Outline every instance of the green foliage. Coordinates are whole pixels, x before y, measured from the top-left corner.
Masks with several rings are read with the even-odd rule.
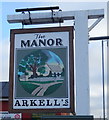
[[[42,51],[44,50],[39,50],[35,51],[30,53],[32,54],[27,55],[24,59],[26,60],[27,64],[28,65],[32,65],[36,64],[37,66],[44,65],[48,58],[44,52]]]
[[[38,73],[39,72],[42,74],[44,74],[46,69],[45,67],[41,67],[38,69]]]
[[[33,77],[37,77],[36,72],[36,70],[39,66],[44,65],[45,65],[45,64],[48,59],[47,55],[45,54],[43,50],[39,50],[32,52],[28,55],[24,57],[21,61],[19,65],[19,69],[18,67],[20,73],[21,72],[22,72],[26,75],[28,75],[26,71],[29,70],[27,71],[32,71],[33,73]],[[42,74],[46,73],[45,72],[45,67],[41,67],[38,71],[39,72]]]

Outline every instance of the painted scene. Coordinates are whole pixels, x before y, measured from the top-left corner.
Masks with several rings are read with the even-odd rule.
[[[32,52],[27,55],[22,59],[21,60],[18,66],[18,79],[21,85],[25,91],[34,96],[46,96],[53,93],[54,92],[61,86],[64,80],[64,65],[62,61],[58,55],[57,55],[53,52],[49,50],[37,50]]]

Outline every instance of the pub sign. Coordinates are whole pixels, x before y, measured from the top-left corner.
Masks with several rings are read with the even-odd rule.
[[[46,28],[18,29],[12,29],[10,35],[11,39],[10,46],[10,89],[9,106],[10,104],[9,111],[12,112],[74,112],[74,71],[73,44],[73,27],[68,26],[70,27],[62,27]]]

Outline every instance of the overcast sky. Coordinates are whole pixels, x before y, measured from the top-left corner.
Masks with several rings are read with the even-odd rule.
[[[90,0],[87,2],[81,2],[78,0],[72,1],[71,3],[71,0],[67,0],[67,3],[66,0],[58,0],[58,2],[55,0],[50,0],[47,2],[43,2],[43,0],[41,0],[37,2],[27,2],[31,0],[26,0],[26,2],[24,0],[19,0],[19,1],[19,2],[13,2],[7,1],[2,0],[2,3],[0,3],[1,8],[0,11],[2,14],[2,21],[0,21],[0,25],[2,25],[2,31],[0,28],[0,31],[2,34],[0,41],[0,48],[2,48],[2,50],[0,50],[0,58],[3,58],[1,59],[0,60],[0,64],[2,67],[2,69],[0,69],[0,81],[9,81],[9,49],[10,33],[10,29],[14,29],[21,28],[21,24],[9,24],[7,21],[7,15],[14,14],[16,14],[15,11],[16,8],[23,8],[34,7],[53,6],[57,6],[57,5],[64,11],[82,10],[95,9],[104,9],[105,11],[105,16],[103,20],[92,30],[89,34],[90,37],[97,36],[103,36],[107,35],[106,18],[107,0],[96,0],[96,3],[94,0]],[[101,42],[89,42],[89,70],[90,84],[91,108],[91,114],[95,115],[95,117],[102,117],[102,88],[101,64]],[[106,81],[106,53],[105,55],[105,83]],[[64,25],[73,25],[73,22],[66,22],[65,24],[61,24]],[[41,25],[35,25],[34,27],[38,28]],[[106,41],[105,44],[105,54],[106,52]],[[92,22],[94,21],[89,21],[90,24],[94,23]],[[58,24],[56,24],[52,26],[58,26]],[[50,28],[50,25],[42,25],[45,26],[49,26]],[[29,27],[33,27],[31,26],[26,26]],[[24,2],[20,2],[21,1],[23,1]],[[36,1],[38,0],[33,0]]]

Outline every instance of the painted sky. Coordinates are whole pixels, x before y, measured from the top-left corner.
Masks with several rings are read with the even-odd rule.
[[[43,2],[43,0],[36,2],[28,2],[31,0],[26,0],[26,3],[24,0],[20,0],[17,2],[11,2],[7,0],[7,1],[2,0],[2,1],[0,4],[1,9],[0,10],[2,17],[1,21],[0,19],[0,25],[2,26],[2,30],[1,28],[0,31],[2,34],[0,41],[0,48],[2,48],[2,50],[0,50],[0,58],[0,64],[2,67],[2,69],[0,71],[0,81],[8,81],[9,79],[9,55],[10,29],[17,29],[22,27],[21,24],[9,24],[7,21],[7,15],[13,14],[17,14],[19,13],[15,13],[15,9],[20,8],[38,7],[49,6],[56,6],[58,5],[63,11],[78,10],[98,9],[104,9],[105,11],[105,18],[89,33],[89,37],[98,36],[103,36],[107,34],[106,21],[106,11],[107,5],[106,1],[108,0],[99,0],[95,2],[94,0],[89,0],[89,2],[86,1],[82,2],[78,1],[80,0],[75,0],[75,2],[70,0],[61,0],[57,2],[56,0],[50,0],[47,2]],[[101,42],[89,42],[89,70],[90,84],[91,108],[91,114],[95,115],[95,117],[102,117],[102,85],[101,66]],[[51,25],[51,24],[49,25],[39,25],[29,26],[25,26],[25,28],[34,27],[38,28],[39,27],[50,27]],[[71,20],[70,22],[66,21],[63,25],[73,25],[73,23]],[[93,19],[89,21],[89,26],[93,23]],[[105,60],[105,74],[106,72],[106,59]],[[105,53],[106,53],[106,41],[105,44]],[[55,24],[51,26],[58,26],[58,24]],[[105,81],[106,79],[106,73],[105,75]],[[106,54],[105,54],[105,58],[106,58]],[[24,2],[21,2],[19,1],[23,1]],[[34,0],[36,1],[38,0]]]

